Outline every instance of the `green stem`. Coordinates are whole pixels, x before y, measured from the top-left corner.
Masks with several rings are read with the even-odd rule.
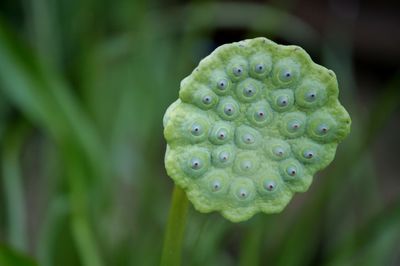
[[[261,265],[260,261],[261,255],[265,233],[266,224],[269,222],[263,217],[257,216],[259,217],[255,217],[253,222],[248,229],[242,245],[241,246],[240,254],[239,259],[239,264],[237,265],[244,266],[254,266]]]
[[[88,204],[89,184],[85,177],[91,173],[86,172],[83,164],[85,160],[80,155],[79,149],[70,144],[69,147],[65,146],[63,148],[65,155],[65,160],[68,161],[67,175],[69,181],[70,189],[69,196],[70,194],[71,212],[71,227],[74,240],[77,246],[77,250],[83,265],[88,266],[104,266],[102,256],[99,249],[90,219],[89,207]],[[67,142],[63,145],[68,145]]]
[[[23,123],[21,123],[12,128],[11,128],[5,138],[2,153],[2,171],[3,177],[4,193],[7,205],[7,215],[8,219],[7,224],[8,228],[8,239],[14,248],[18,249],[21,251],[26,251],[27,245],[27,235],[26,210],[23,186],[23,178],[21,173],[20,156],[22,152],[23,145],[29,130],[28,126]]]
[[[161,260],[161,266],[176,266],[181,265],[181,255],[182,245],[184,234],[187,217],[188,208],[189,202],[184,191],[179,187],[175,185],[172,198],[172,204],[170,210],[166,231],[163,248]]]

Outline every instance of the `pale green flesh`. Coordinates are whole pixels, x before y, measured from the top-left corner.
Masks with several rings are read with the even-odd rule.
[[[188,197],[196,209],[202,212],[220,211],[224,217],[234,222],[247,220],[257,212],[274,213],[281,211],[287,204],[295,192],[305,192],[310,185],[314,174],[325,167],[333,160],[338,143],[347,136],[350,130],[351,121],[348,114],[338,101],[338,88],[336,78],[332,71],[314,63],[301,47],[279,45],[265,38],[256,38],[221,46],[207,57],[203,59],[193,73],[181,82],[180,98],[168,108],[164,118],[164,134],[167,141],[167,151],[165,157],[165,165],[169,176],[186,191]]]

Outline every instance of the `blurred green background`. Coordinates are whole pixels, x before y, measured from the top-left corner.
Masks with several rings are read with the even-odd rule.
[[[162,133],[162,117],[167,106],[178,97],[179,81],[190,73],[200,60],[221,44],[262,35],[282,44],[295,44],[304,47],[316,62],[336,71],[341,91],[340,99],[353,118],[352,133],[339,147],[335,162],[317,175],[311,188],[307,193],[297,195],[281,214],[271,215],[259,214],[247,222],[236,224],[230,223],[217,214],[202,214],[190,209],[184,245],[183,265],[282,265],[400,265],[400,176],[399,172],[400,128],[400,36],[399,3],[332,0],[327,2],[301,0],[228,2],[168,0],[164,1],[126,0],[115,1],[95,0],[1,0],[0,7],[0,266],[39,265],[47,266],[96,265],[158,265],[173,183],[166,175],[163,162],[165,143]]]

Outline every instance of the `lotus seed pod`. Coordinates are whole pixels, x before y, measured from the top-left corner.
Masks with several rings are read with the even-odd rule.
[[[283,210],[295,193],[304,192],[309,188],[316,172],[325,168],[334,158],[337,146],[349,133],[351,121],[349,116],[338,100],[338,87],[335,75],[332,71],[314,63],[305,51],[299,47],[279,45],[265,38],[257,38],[236,43],[223,45],[201,61],[198,67],[182,81],[178,100],[168,108],[163,119],[164,133],[167,143],[165,162],[167,172],[177,185],[183,188],[196,209],[202,212],[218,211],[225,217],[234,222],[247,220],[258,212],[275,213]]]

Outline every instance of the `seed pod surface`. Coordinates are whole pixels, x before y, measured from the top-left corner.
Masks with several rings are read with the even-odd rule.
[[[256,38],[221,46],[201,61],[195,71],[181,82],[180,98],[168,108],[164,117],[164,133],[167,143],[165,162],[167,172],[177,185],[183,188],[196,209],[202,212],[219,211],[225,217],[234,222],[247,220],[257,212],[274,213],[282,211],[296,192],[305,192],[311,184],[314,174],[328,165],[333,160],[337,146],[350,132],[351,118],[338,99],[338,87],[336,77],[332,71],[314,63],[306,52],[301,47],[279,45],[265,38]]]

